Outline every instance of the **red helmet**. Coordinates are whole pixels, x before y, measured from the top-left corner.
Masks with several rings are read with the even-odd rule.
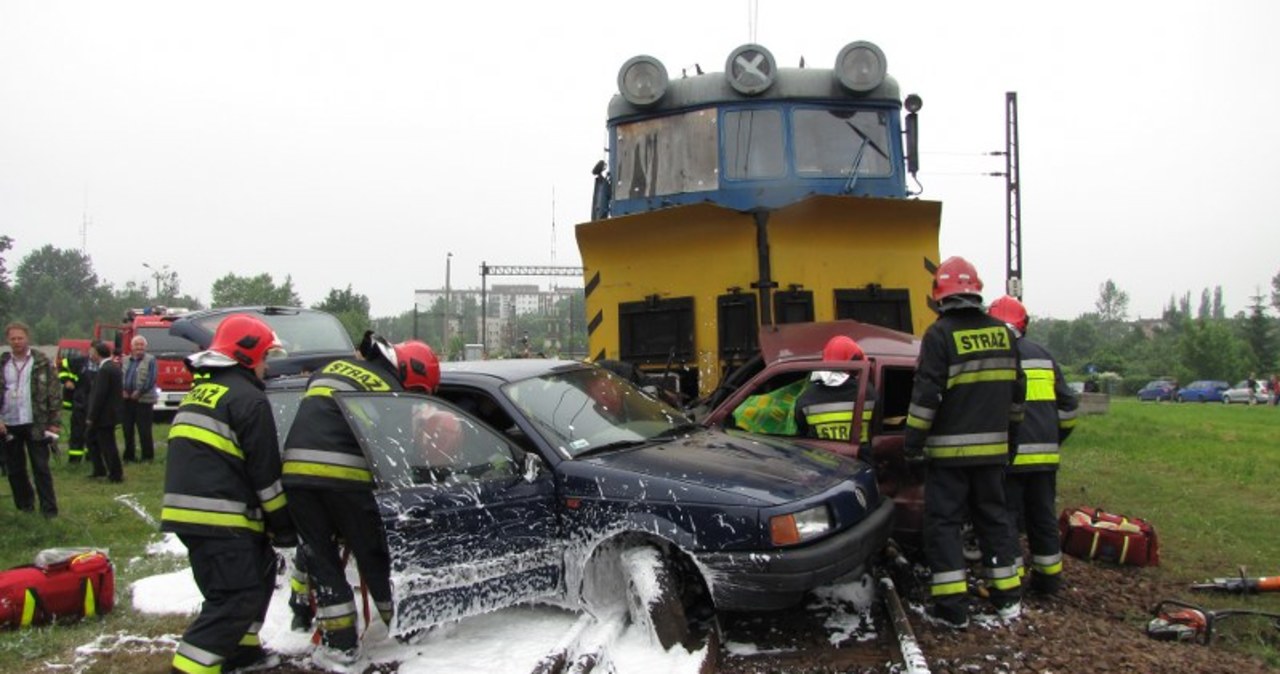
[[[451,412],[429,407],[425,417],[420,415],[414,418],[419,445],[430,465],[446,465],[455,461],[459,455],[463,442],[462,427],[457,417]]]
[[[865,354],[858,344],[850,337],[843,335],[838,335],[831,338],[823,348],[822,357],[823,361],[846,361],[861,360],[865,358]]]
[[[245,367],[252,369],[266,360],[268,352],[274,349],[280,349],[282,345],[270,326],[258,318],[244,314],[234,314],[224,319],[217,328],[209,349],[234,359]]]
[[[991,316],[1011,326],[1020,333],[1025,333],[1028,322],[1028,317],[1025,307],[1017,298],[1006,295],[994,301],[990,306],[988,312]]]
[[[981,297],[983,285],[974,266],[964,258],[957,256],[953,256],[946,259],[936,270],[934,279],[932,295],[935,301],[940,301],[948,297],[959,295],[971,295]]]
[[[621,414],[623,400],[621,386],[604,372],[596,372],[592,378],[588,380],[586,392],[595,404],[615,415]]]
[[[408,390],[419,390],[432,394],[440,382],[440,367],[438,358],[432,349],[426,344],[417,340],[408,340],[394,345],[393,349],[394,359],[392,363],[403,386]]]

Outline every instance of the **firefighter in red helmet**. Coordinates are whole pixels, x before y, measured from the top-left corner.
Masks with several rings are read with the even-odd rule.
[[[1024,305],[1015,297],[1005,296],[993,302],[988,310],[991,316],[1006,323],[1015,332],[1017,356],[1026,378],[1026,396],[1023,421],[1018,426],[1016,444],[1005,478],[1006,498],[1016,541],[1020,527],[1025,529],[1031,554],[1031,592],[1055,594],[1061,586],[1062,557],[1055,509],[1056,489],[1056,473],[1060,462],[1059,447],[1074,428],[1078,403],[1055,360],[1044,347],[1026,338],[1028,315]]]
[[[359,347],[359,357],[337,359],[311,376],[293,423],[286,437],[282,478],[305,550],[305,565],[316,600],[316,621],[320,627],[324,656],[339,663],[353,663],[358,655],[356,608],[352,589],[347,581],[338,546],[339,539],[350,550],[383,622],[389,626],[393,612],[390,579],[390,557],[374,497],[372,471],[338,404],[331,398],[334,391],[392,392],[406,390],[433,392],[440,379],[439,361],[430,347],[414,339],[394,345],[368,330]]]
[[[848,441],[852,430],[859,383],[857,373],[839,370],[816,370],[810,374],[810,382],[798,397],[795,404],[795,417],[798,435],[804,437]],[[841,362],[865,360],[865,354],[855,340],[845,335],[836,335],[828,340],[822,352],[823,362]],[[876,404],[876,391],[868,381],[861,416],[859,443],[867,443]]]
[[[280,345],[270,327],[257,318],[236,313],[219,324],[209,348],[185,359],[195,381],[176,413],[169,434],[161,529],[176,534],[187,548],[193,576],[205,599],[200,613],[185,632],[172,661],[172,671],[202,674],[270,663],[270,657],[262,648],[258,636],[275,586],[276,556],[270,546],[292,547],[297,541],[280,481],[281,464],[275,424],[262,382],[268,352]]]
[[[936,270],[932,296],[939,316],[922,338],[909,409],[904,451],[908,460],[925,462],[927,468],[925,480],[924,551],[931,570],[931,604],[926,614],[932,622],[959,629],[968,625],[967,575],[960,528],[971,520],[977,533],[989,598],[1002,618],[1015,619],[1021,611],[1017,544],[1008,521],[1003,481],[1013,430],[1021,417],[1025,385],[1017,363],[1013,334],[1007,326],[986,314],[982,305],[982,283],[973,265],[962,257],[949,257]]]

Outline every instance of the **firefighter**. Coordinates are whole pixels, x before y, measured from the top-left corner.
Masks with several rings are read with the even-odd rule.
[[[78,463],[86,457],[86,434],[85,415],[88,397],[89,377],[82,377],[89,361],[88,357],[79,356],[73,357],[65,356],[59,361],[58,376],[63,386],[62,395],[62,407],[71,411],[71,417],[67,453],[68,463]],[[82,389],[87,395],[82,395]]]
[[[1077,401],[1056,362],[1044,347],[1026,338],[1028,316],[1024,305],[1014,297],[1004,296],[992,303],[989,310],[991,316],[1006,323],[1014,331],[1020,366],[1026,377],[1026,392],[1023,421],[1018,427],[1016,448],[1005,476],[1005,489],[1015,541],[1018,537],[1019,525],[1024,525],[1031,554],[1030,591],[1046,594],[1055,594],[1061,586],[1062,557],[1055,506],[1056,490],[1056,474],[1060,461],[1059,446],[1070,434],[1076,422]]]
[[[176,533],[187,548],[194,578],[204,597],[201,612],[185,632],[172,660],[172,671],[193,674],[211,674],[242,667],[271,665],[274,658],[263,649],[258,636],[274,589],[277,557],[270,546],[291,547],[298,544],[280,481],[281,464],[274,419],[263,389],[267,354],[279,344],[270,327],[252,316],[233,314],[220,323],[209,348],[185,359],[195,384],[175,414],[169,435],[161,530]]]
[[[430,347],[416,339],[393,345],[369,330],[359,346],[359,358],[337,359],[312,376],[285,442],[283,480],[302,541],[307,548],[306,567],[315,596],[317,622],[322,635],[323,655],[341,664],[353,663],[358,656],[355,600],[338,550],[339,540],[350,550],[383,622],[389,626],[393,612],[390,582],[390,557],[374,497],[371,469],[332,394],[336,391],[393,392],[403,390],[434,391],[439,379],[439,362]]]
[[[930,589],[933,602],[926,613],[931,622],[962,629],[968,625],[967,578],[960,528],[970,519],[977,534],[988,594],[1000,617],[1011,621],[1021,613],[1019,570],[1016,564],[1017,548],[1007,516],[1003,480],[1012,434],[1021,415],[1025,384],[1017,365],[1013,334],[1006,325],[986,314],[982,306],[982,283],[973,265],[961,257],[950,257],[936,269],[932,295],[939,316],[922,338],[909,409],[904,450],[907,460],[926,463],[923,547],[932,573]]]
[[[855,372],[816,370],[810,376],[811,385],[806,387],[797,399],[795,405],[795,416],[798,436],[849,441],[858,388],[858,379]],[[839,362],[864,360],[866,356],[856,341],[845,335],[837,335],[828,340],[822,352],[822,360]],[[868,442],[871,423],[876,404],[876,392],[868,382],[861,419],[860,443]]]

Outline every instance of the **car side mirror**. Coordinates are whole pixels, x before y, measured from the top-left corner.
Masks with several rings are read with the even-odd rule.
[[[524,456],[523,465],[523,478],[526,482],[531,483],[537,479],[544,469],[545,465],[540,457],[531,452],[526,452]]]

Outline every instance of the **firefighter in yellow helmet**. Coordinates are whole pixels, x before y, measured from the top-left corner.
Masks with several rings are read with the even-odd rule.
[[[1020,527],[1025,529],[1031,554],[1031,592],[1055,594],[1061,586],[1062,557],[1056,511],[1056,474],[1060,462],[1059,447],[1074,428],[1078,403],[1051,354],[1042,346],[1026,338],[1028,315],[1023,304],[1014,297],[1004,296],[992,303],[989,310],[991,316],[1006,323],[1015,332],[1018,357],[1027,382],[1024,419],[1018,428],[1016,451],[1012,454],[1005,481],[1006,497],[1016,539]]]
[[[258,636],[275,586],[276,556],[270,546],[291,547],[298,543],[280,481],[281,461],[274,419],[263,386],[267,354],[279,344],[272,330],[261,319],[234,313],[219,325],[208,350],[189,356],[186,361],[195,381],[176,413],[169,433],[161,530],[177,534],[187,549],[194,579],[204,598],[201,611],[185,632],[172,660],[172,671],[193,674],[216,674],[224,670],[271,664],[272,657],[262,647]]]
[[[1002,481],[1014,428],[1021,417],[1025,385],[1018,369],[1013,335],[1009,328],[983,311],[981,294],[982,284],[973,265],[961,257],[950,257],[936,269],[933,296],[939,316],[923,335],[908,414],[904,451],[908,460],[926,462],[923,546],[932,573],[930,589],[933,602],[926,614],[931,622],[958,629],[968,626],[967,573],[960,529],[970,519],[977,534],[989,597],[1002,619],[1015,619],[1021,611],[1017,544],[1008,520]]]

